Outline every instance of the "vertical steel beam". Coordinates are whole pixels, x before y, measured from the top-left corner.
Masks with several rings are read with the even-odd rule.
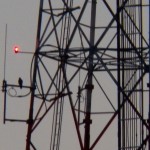
[[[96,0],[92,0],[91,11],[91,18],[90,35],[90,48],[89,55],[88,72],[88,78],[86,87],[87,89],[87,103],[86,108],[85,125],[85,129],[84,144],[84,148],[85,150],[89,150],[90,148],[90,133],[91,117],[91,105],[92,97],[93,83],[92,79],[93,73],[93,55],[94,47],[95,35],[95,31],[96,15]]]
[[[117,70],[118,82],[119,86],[118,87],[118,111],[119,109],[118,116],[118,150],[120,150],[121,146],[121,138],[122,140],[121,133],[121,110],[119,108],[121,104],[121,93],[120,86],[121,88],[120,82],[121,84],[120,80],[121,82],[120,69],[120,29],[118,23],[117,24],[117,66],[118,72]],[[117,19],[119,23],[120,21],[120,16],[119,9],[120,3],[119,1],[121,0],[116,0],[117,12]]]
[[[27,121],[28,127],[27,133],[26,146],[26,150],[30,150],[31,142],[32,144],[31,139],[33,124],[33,119],[34,107],[35,89],[36,79],[38,67],[38,55],[37,55],[39,51],[39,46],[40,34],[42,19],[42,12],[43,4],[43,0],[40,1],[39,16],[38,25],[37,34],[36,45],[36,49],[35,53],[33,57],[35,57],[34,66],[33,75],[33,79],[31,85],[32,89],[31,87],[31,97],[30,104],[29,113],[29,117]]]

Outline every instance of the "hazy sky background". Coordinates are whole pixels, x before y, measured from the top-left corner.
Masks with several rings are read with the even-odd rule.
[[[4,80],[4,61],[5,39],[5,29],[6,23],[8,27],[7,34],[7,52],[6,75],[6,79],[9,83],[13,84],[17,84],[18,80],[18,77],[23,77],[25,86],[30,84],[29,77],[30,66],[32,55],[26,54],[14,54],[13,49],[13,45],[19,45],[22,51],[29,52],[33,52],[35,49],[35,45],[37,29],[38,16],[39,6],[39,0],[1,0],[0,3],[0,53],[1,51],[0,58],[0,81]],[[3,96],[0,91],[0,150],[25,150],[26,128],[26,124],[21,124],[8,122],[3,126]],[[23,107],[16,108],[13,105],[13,99],[12,102],[12,108],[7,108],[18,111],[17,115],[15,111],[15,116],[14,115],[12,110],[8,116],[12,117],[18,117],[27,116],[28,112],[29,111],[23,110],[29,106],[24,101],[18,102]],[[72,143],[70,147],[71,150]],[[73,142],[76,143],[76,141]]]

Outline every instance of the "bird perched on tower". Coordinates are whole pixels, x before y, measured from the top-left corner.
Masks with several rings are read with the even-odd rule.
[[[18,83],[20,88],[22,89],[23,85],[23,81],[19,76]]]

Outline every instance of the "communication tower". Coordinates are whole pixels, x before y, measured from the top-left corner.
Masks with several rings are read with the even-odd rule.
[[[3,82],[4,100],[4,122],[8,121],[22,121],[16,119],[7,119],[7,113],[6,104],[8,87],[19,88],[26,88],[30,89],[30,100],[29,115],[26,120],[21,120],[27,124],[27,131],[26,150],[55,150],[70,149],[69,144],[72,145],[71,149],[92,150],[100,149],[137,150],[150,150],[150,129],[149,131],[150,109],[149,103],[150,97],[150,66],[149,30],[149,1],[143,0],[64,0],[58,1],[54,0],[40,0],[39,16],[36,43],[36,47],[31,64],[31,86],[24,86],[20,80],[19,85],[12,85],[7,83],[5,79]]]

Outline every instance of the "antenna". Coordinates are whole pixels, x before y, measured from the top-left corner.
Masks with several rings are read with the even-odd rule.
[[[23,85],[23,81],[20,77],[18,80],[18,85],[11,84],[7,84],[6,77],[6,69],[7,65],[6,67],[7,57],[7,38],[8,28],[6,23],[5,30],[5,46],[4,61],[4,76],[2,88],[2,92],[4,92],[4,105],[3,120],[4,125],[6,121],[16,122],[14,121],[21,122],[26,122],[26,120],[14,119],[8,119],[6,116],[7,106],[7,89],[8,87],[12,89],[14,89],[15,93],[16,93],[15,95],[11,95],[10,93],[9,90],[11,89],[8,89],[8,93],[9,93],[8,95],[14,97],[24,97],[30,94],[30,92],[26,93],[28,94],[21,95],[17,95],[17,91],[16,88],[18,88],[22,89],[22,88],[31,90],[32,88],[29,86],[27,86]],[[18,46],[15,46],[14,49],[15,53],[21,52],[20,51],[20,50]]]
[[[7,85],[5,78],[6,80],[6,58],[7,52],[6,54],[7,50],[7,25],[6,23],[5,30],[5,47],[4,60],[4,77],[2,90],[4,93],[4,108],[3,121],[4,125],[5,124],[6,114],[6,83]]]
[[[7,47],[7,25],[6,23],[5,30],[5,48],[4,61],[4,79],[5,81],[6,73],[6,57],[7,53],[6,55]]]

